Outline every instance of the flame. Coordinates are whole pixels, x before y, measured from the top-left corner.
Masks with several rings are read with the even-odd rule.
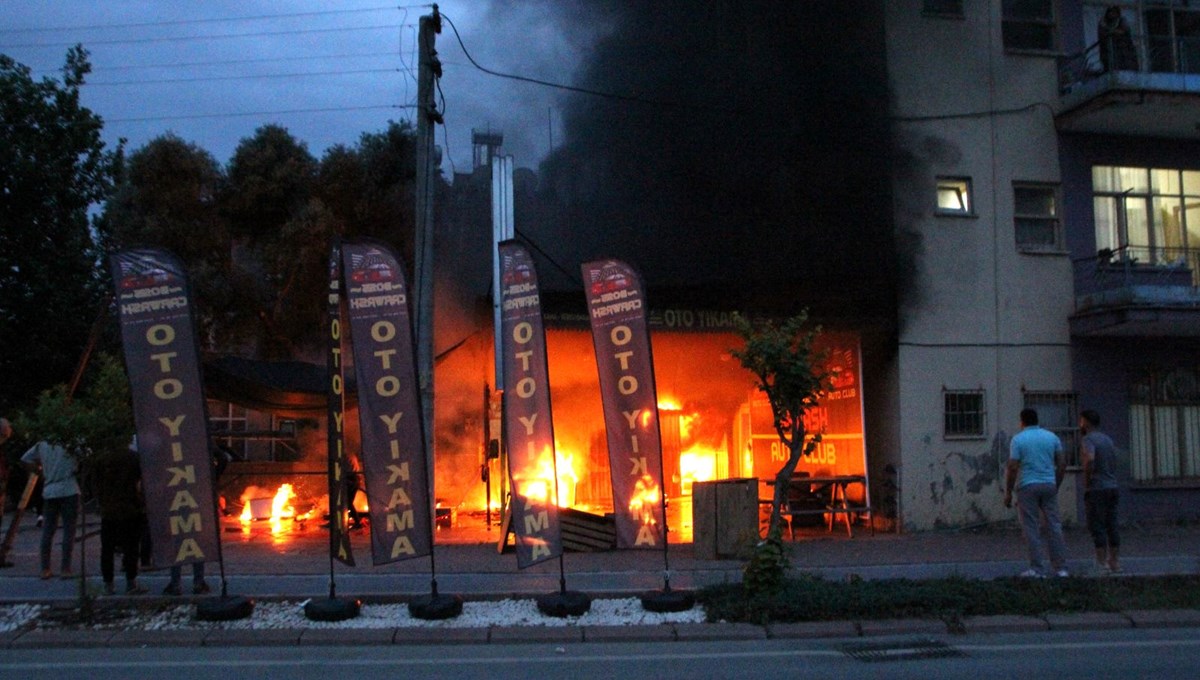
[[[283,531],[282,520],[287,519],[307,519],[312,515],[312,511],[298,517],[291,501],[296,498],[293,486],[288,483],[283,483],[276,491],[271,502],[271,512],[270,519],[271,533],[277,535]],[[252,508],[252,501],[260,500],[264,497],[255,495],[265,491],[256,487],[248,487],[242,496],[243,509],[239,517],[244,533],[248,533],[250,529],[250,524],[254,519]]]
[[[682,495],[690,495],[692,491],[692,485],[698,481],[710,481],[716,477],[716,472],[718,452],[714,450],[702,448],[694,448],[680,454],[679,472]]]
[[[657,525],[656,513],[660,507],[660,489],[651,476],[645,475],[635,483],[635,492],[628,507],[632,514],[639,517],[643,525]]]
[[[557,469],[557,506],[562,507],[570,507],[574,504],[575,490],[579,478],[574,469],[574,455],[555,450],[553,466],[550,458],[549,451],[545,450],[537,462],[537,468],[532,477],[513,476],[523,496],[546,504],[550,499],[551,480],[555,478],[555,469]]]

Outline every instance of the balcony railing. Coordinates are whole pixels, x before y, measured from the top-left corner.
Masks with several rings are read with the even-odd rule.
[[[1059,64],[1060,91],[1067,93],[1080,84],[1104,77],[1117,81],[1116,74],[1121,72],[1161,74],[1200,74],[1200,37],[1183,36],[1139,35],[1134,34],[1132,46],[1122,46],[1113,41],[1096,42],[1080,52],[1060,57]]]
[[[1143,246],[1125,246],[1115,250],[1103,249],[1097,255],[1073,261],[1077,311],[1093,307],[1142,305],[1176,305],[1197,306],[1200,302],[1200,249],[1184,248],[1158,248]]]

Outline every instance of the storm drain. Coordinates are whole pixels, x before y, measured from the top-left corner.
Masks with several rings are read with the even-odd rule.
[[[864,662],[884,662],[967,656],[963,652],[940,641],[930,639],[926,640],[898,641],[874,643],[853,643],[844,645],[841,650],[848,656]]]

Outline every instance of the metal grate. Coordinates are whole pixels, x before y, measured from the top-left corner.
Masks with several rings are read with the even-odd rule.
[[[866,662],[888,662],[939,658],[966,657],[965,653],[940,641],[931,639],[917,639],[919,640],[870,643],[850,643],[842,646],[842,652],[855,659]]]

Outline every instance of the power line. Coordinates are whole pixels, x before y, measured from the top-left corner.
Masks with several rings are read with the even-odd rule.
[[[267,37],[295,35],[374,30],[405,28],[403,24],[388,24],[367,26],[308,29],[300,29],[284,31],[267,31],[240,33],[163,37],[137,38],[87,41],[87,46],[162,43],[199,41],[253,37]],[[67,42],[41,43],[30,43],[0,46],[1,49],[60,47],[70,47],[82,42],[76,40]]]
[[[118,24],[101,24],[51,27],[28,27],[0,29],[0,33],[38,33],[72,31],[120,29],[193,25],[212,23],[226,23],[336,15],[343,14],[376,12],[387,10],[404,10],[429,7],[433,5],[410,5],[406,6],[381,6],[365,8],[317,11],[236,17],[191,19],[167,21]]]
[[[489,69],[476,62],[467,49],[454,23],[445,13],[441,13],[441,17],[449,24],[464,54],[468,60],[476,69],[493,76],[520,81],[552,88],[616,100],[641,103],[667,107],[684,106],[677,102],[648,99],[632,95],[626,95],[561,84],[520,75],[504,73]],[[709,107],[691,106],[690,108],[704,109]]]
[[[388,57],[396,56],[392,51],[384,52],[350,53],[295,57],[249,58],[243,59],[215,60],[153,64],[94,65],[90,74],[99,74],[114,71],[120,71],[143,70],[237,65],[261,63],[289,62],[334,59],[342,59]],[[61,73],[61,66],[51,68],[31,69],[35,74],[42,75]]]
[[[400,105],[392,104],[388,105],[370,105],[366,106],[317,108],[264,111],[223,113],[177,115],[131,118],[105,118],[104,123],[130,123],[198,119],[206,119],[230,117],[240,117],[308,113],[320,113],[392,109],[396,110],[417,108],[416,106],[407,104]]]
[[[356,75],[378,73],[401,73],[400,69],[367,69],[321,72],[270,74],[257,74],[159,79],[148,79],[100,82],[88,81],[87,86],[117,86],[159,84],[170,84],[217,81],[264,79],[323,76]]]

